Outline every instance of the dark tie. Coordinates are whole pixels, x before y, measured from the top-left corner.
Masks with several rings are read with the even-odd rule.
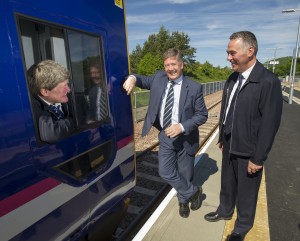
[[[60,106],[60,105],[51,105],[49,106],[50,108],[55,114],[58,119],[60,119],[64,118],[64,113],[61,111]]]
[[[227,115],[225,123],[224,131],[227,136],[230,132],[231,133],[232,128],[233,120],[235,105],[238,93],[240,89],[242,82],[243,77],[240,73],[237,80],[238,82],[238,86],[235,91],[234,95],[230,104],[230,106]]]
[[[170,85],[170,87],[167,96],[164,110],[163,123],[163,129],[164,129],[171,125],[172,113],[173,106],[174,102],[174,92],[173,87],[175,83],[174,81],[169,81]]]

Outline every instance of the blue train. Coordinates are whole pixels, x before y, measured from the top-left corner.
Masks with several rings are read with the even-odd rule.
[[[125,212],[129,202],[129,196],[135,185],[135,166],[133,121],[130,97],[122,90],[122,82],[129,71],[125,13],[125,6],[123,0],[108,0],[104,1],[90,0],[54,0],[50,1],[32,0],[0,0],[0,68],[1,72],[0,91],[0,240],[37,240],[109,240]],[[36,63],[46,59],[54,61],[66,67],[70,72],[69,84],[71,89],[69,101],[71,104],[76,126],[70,135],[52,142],[44,142],[40,137],[31,94],[28,85],[27,70]],[[106,118],[94,121],[86,121],[88,106],[87,91],[90,85],[89,64],[97,60],[101,67],[101,74],[106,92]]]

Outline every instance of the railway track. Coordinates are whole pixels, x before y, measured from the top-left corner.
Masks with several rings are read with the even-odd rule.
[[[136,148],[136,158],[137,182],[131,197],[131,201],[126,214],[118,228],[115,235],[112,240],[115,241],[127,241],[131,240],[153,212],[160,202],[172,188],[162,180],[158,174],[158,163],[157,156],[159,143],[157,139],[153,140],[154,138],[149,137],[149,140],[142,140],[148,145],[142,145],[142,148]],[[206,123],[200,127],[200,138],[201,142],[199,152],[212,134],[218,126],[219,115],[220,111],[220,97],[217,97],[208,109],[208,119]],[[157,138],[157,133],[154,133],[155,138]],[[137,146],[139,141],[135,141]]]

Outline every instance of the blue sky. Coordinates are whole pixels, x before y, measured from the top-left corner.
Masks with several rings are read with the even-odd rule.
[[[226,59],[226,50],[230,34],[241,30],[247,30],[253,32],[256,36],[258,41],[259,49],[257,57],[259,61],[264,62],[273,57],[276,48],[276,57],[291,56],[296,45],[298,26],[300,16],[300,0],[226,0],[149,0],[145,1],[137,0],[125,0],[127,17],[128,41],[130,54],[137,44],[143,45],[150,34],[157,33],[162,25],[171,33],[175,31],[186,33],[190,38],[190,46],[197,49],[196,56],[196,60],[203,64],[206,60],[215,66],[230,67],[229,63]],[[283,14],[282,10],[294,8],[299,10],[294,13]]]

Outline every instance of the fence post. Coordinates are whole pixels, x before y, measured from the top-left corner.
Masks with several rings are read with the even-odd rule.
[[[137,106],[136,101],[136,92],[133,92],[134,100],[134,104],[135,114],[134,121],[137,122],[137,108],[136,104]]]

